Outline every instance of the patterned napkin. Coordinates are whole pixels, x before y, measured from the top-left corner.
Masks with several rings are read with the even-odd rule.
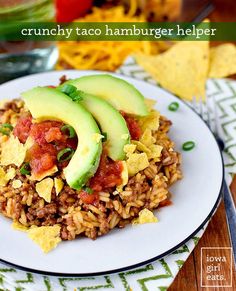
[[[162,259],[158,260],[151,264],[145,265],[139,268],[117,274],[96,277],[78,278],[60,278],[29,273],[12,268],[0,263],[0,291],[21,291],[25,290],[36,291],[74,291],[97,290],[138,291],[164,291],[170,286],[178,272],[196,245],[198,241],[204,232],[205,227],[200,231],[184,245],[176,251]],[[224,79],[209,79],[207,83],[207,94],[210,100],[216,102],[219,113],[219,126],[222,130],[222,137],[224,138],[226,147],[225,154],[225,162],[226,178],[230,184],[230,173],[236,173],[236,82]],[[136,64],[133,58],[128,58],[124,65],[117,71],[119,73],[149,82],[157,85],[155,81],[140,67]]]

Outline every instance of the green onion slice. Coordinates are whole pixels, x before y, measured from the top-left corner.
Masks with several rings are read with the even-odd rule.
[[[61,92],[69,96],[73,101],[78,102],[82,100],[83,100],[83,92],[79,90],[74,86],[70,84],[66,84],[64,85],[60,88],[60,90]]]
[[[83,190],[89,194],[93,194],[93,189],[89,187],[85,187]]]
[[[20,169],[20,173],[23,175],[29,175],[30,173],[30,166],[28,162],[26,163],[24,163],[22,167]]]
[[[170,105],[168,107],[169,110],[174,112],[178,110],[179,108],[179,103],[177,102],[174,102],[170,103]]]
[[[13,126],[12,125],[8,123],[3,123],[5,124],[1,124],[0,127],[0,132],[4,135],[5,135],[9,136],[11,131],[13,130]]]
[[[71,159],[74,153],[74,150],[73,149],[68,147],[69,148],[62,149],[62,150],[58,152],[57,156],[57,160],[60,162],[63,162],[68,160]]]
[[[65,132],[69,132],[69,138],[74,138],[76,135],[76,133],[73,127],[69,125],[65,125],[61,127],[61,131],[67,133]]]
[[[182,145],[182,149],[185,151],[189,151],[193,149],[195,147],[195,143],[192,141],[188,141],[186,142]]]

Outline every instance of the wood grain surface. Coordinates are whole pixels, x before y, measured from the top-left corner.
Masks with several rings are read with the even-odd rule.
[[[236,273],[234,265],[232,268],[232,287],[201,287],[201,248],[210,247],[230,247],[230,240],[226,218],[225,210],[223,200],[218,209],[214,215],[207,228],[204,234],[200,240],[197,246],[187,260],[178,274],[176,278],[173,283],[167,291],[228,291],[236,290]],[[236,0],[213,0],[215,6],[215,10],[209,15],[210,21],[223,22],[236,22]],[[236,201],[236,175],[231,186],[231,192],[233,193],[234,201]],[[218,249],[217,256],[221,257],[225,255],[224,250]],[[236,74],[233,78],[236,79]]]

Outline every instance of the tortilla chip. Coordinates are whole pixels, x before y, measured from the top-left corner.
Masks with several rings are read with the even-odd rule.
[[[130,176],[132,176],[139,172],[139,171],[143,170],[149,166],[148,158],[146,153],[132,153],[134,154],[130,154],[129,157],[126,162],[127,164],[128,172]]]
[[[55,190],[57,195],[59,195],[59,194],[63,188],[64,184],[65,183],[61,180],[63,179],[58,178],[54,178],[54,184]]]
[[[146,145],[139,141],[133,140],[132,139],[132,144],[135,144],[137,146],[137,150],[141,152],[150,153],[151,153],[151,150],[150,149],[146,147]]]
[[[40,197],[42,197],[46,202],[50,203],[51,201],[51,196],[53,185],[53,179],[49,178],[47,178],[36,184],[36,191]]]
[[[132,144],[126,144],[124,147],[124,152],[125,152],[127,157],[133,153],[134,153],[134,152],[136,149],[136,145]]]
[[[58,169],[56,165],[54,165],[51,169],[47,169],[49,170],[43,172],[39,174],[37,174],[33,173],[29,178],[30,180],[35,181],[40,181],[44,179],[44,178],[48,176],[52,176],[54,174],[58,171]]]
[[[14,230],[23,231],[23,232],[27,232],[28,229],[29,228],[25,226],[17,221],[13,221],[12,225],[11,226]]]
[[[10,180],[14,178],[16,174],[16,170],[13,168],[9,168],[6,173],[2,167],[0,167],[0,186],[6,186],[9,181]]]
[[[60,233],[60,227],[59,225],[56,225],[52,226],[46,226],[30,228],[28,231],[28,235],[34,242],[40,246],[43,251],[43,252],[47,253],[56,247],[59,242],[61,242]]]
[[[158,220],[153,213],[153,212],[145,208],[146,209],[141,210],[139,213],[139,217],[133,220],[132,223],[133,225],[149,223],[154,223],[158,222]]]
[[[216,47],[211,48],[210,51],[210,62],[209,77],[212,78],[219,78],[226,77],[231,75],[236,74],[236,46],[230,43],[226,43],[228,44],[223,44]]]
[[[155,139],[152,135],[152,133],[150,129],[148,128],[147,128],[142,135],[140,139],[140,142],[144,144],[147,148],[148,147],[153,144],[154,144],[156,140]]]
[[[157,102],[156,100],[145,98],[144,101],[147,107],[148,111],[151,111],[153,109]]]
[[[188,100],[192,100],[193,96],[205,98],[205,85],[207,77],[209,62],[209,41],[200,41],[196,42],[192,41],[180,41],[174,45],[167,51],[156,56],[149,56],[142,54],[138,54],[135,56],[137,61],[161,86],[182,98]]]
[[[12,164],[17,165],[15,166],[20,167],[24,161],[26,155],[27,147],[24,146],[24,144],[20,143],[19,139],[11,135],[8,140],[1,145],[2,149],[1,156],[1,165],[7,165],[5,166]]]
[[[149,115],[142,117],[140,117],[139,122],[139,123],[143,132],[144,131],[147,129],[154,130],[158,130],[159,126],[160,113],[158,111],[154,110],[152,110],[149,114]]]

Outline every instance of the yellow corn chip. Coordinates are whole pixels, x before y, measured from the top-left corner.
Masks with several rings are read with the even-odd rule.
[[[23,232],[27,232],[28,229],[29,228],[25,226],[17,221],[13,221],[12,225],[11,226],[14,230],[23,231]]]
[[[29,178],[30,180],[35,181],[40,181],[44,179],[45,177],[50,176],[51,176],[57,172],[58,170],[57,166],[54,165],[52,168],[39,174],[32,174]]]
[[[148,128],[147,128],[142,135],[140,139],[140,142],[144,144],[145,146],[149,147],[150,145],[155,143],[155,139],[152,135],[152,133],[150,129]]]
[[[196,42],[192,41],[180,41],[165,52],[156,56],[149,56],[142,54],[137,54],[136,57],[137,62],[148,72],[152,75],[152,76],[161,86],[182,98],[189,100],[192,100],[193,96],[197,98],[201,96],[203,99],[205,96],[205,85],[207,77],[209,64],[209,41],[200,41]]]
[[[150,152],[148,153],[147,154],[149,160],[151,159],[155,159],[160,157],[161,155],[161,154],[163,147],[159,145],[153,144],[149,146]]]
[[[157,216],[156,218],[153,213],[153,212],[145,208],[146,209],[141,210],[139,213],[139,217],[133,220],[132,223],[133,225],[149,223],[154,223],[158,222]]]
[[[11,135],[8,140],[1,145],[2,149],[1,156],[1,165],[8,165],[13,164],[19,167],[21,166],[21,165],[24,161],[26,154],[27,149],[17,138],[12,135]]]
[[[53,186],[53,179],[49,178],[47,178],[36,184],[36,191],[40,197],[42,197],[46,202],[50,203],[51,201],[51,194]]]
[[[61,242],[60,233],[60,227],[59,225],[56,225],[52,226],[45,226],[30,228],[28,231],[28,235],[34,242],[40,246],[43,251],[43,252],[47,253],[56,247],[59,242]]]
[[[57,195],[60,193],[63,188],[64,184],[62,180],[63,179],[58,178],[54,178],[54,182],[55,190]]]
[[[7,170],[7,174],[1,166],[0,168],[0,186],[6,186],[9,181],[10,180],[14,178],[16,174],[16,172],[14,168],[10,168]]]
[[[132,144],[135,144],[137,146],[137,150],[141,152],[150,153],[151,153],[150,149],[146,147],[146,145],[139,141],[134,140],[133,139]]]
[[[158,102],[152,99],[145,98],[144,101],[149,111],[151,111],[154,107],[156,104]]]
[[[226,77],[231,75],[236,74],[236,46],[230,43],[226,43],[228,44],[223,44],[216,47],[211,48],[210,51],[210,62],[209,77],[212,78],[219,78]]]
[[[158,130],[159,126],[160,113],[158,111],[154,110],[152,110],[149,114],[149,115],[142,117],[139,119],[139,123],[143,132],[144,131],[147,129],[154,130]]]
[[[130,176],[136,175],[135,174],[149,166],[148,158],[146,153],[132,153],[134,154],[130,154],[126,162],[127,164],[128,172]]]
[[[136,145],[132,144],[128,144],[124,146],[124,151],[126,154],[128,156],[133,153],[134,153],[134,152],[136,149]]]

